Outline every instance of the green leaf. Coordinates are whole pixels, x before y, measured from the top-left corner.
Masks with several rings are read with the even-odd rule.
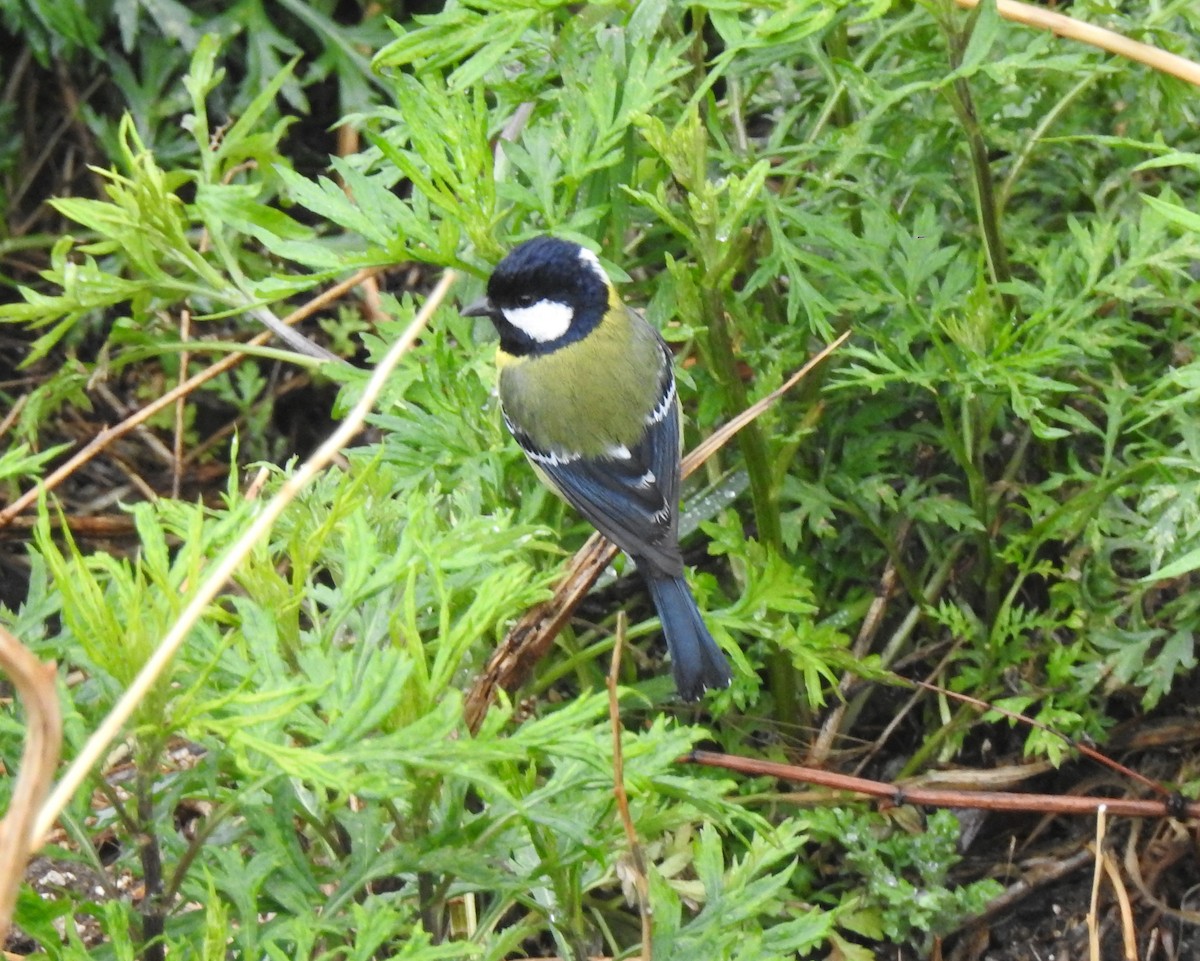
[[[219,230],[222,224],[254,237],[266,246],[270,246],[280,240],[308,240],[314,236],[314,232],[277,209],[258,202],[256,198],[262,189],[258,186],[229,184],[201,184],[196,187],[196,206],[202,219],[209,223],[210,229]]]
[[[1003,30],[1008,29],[999,13],[996,0],[980,0],[975,12],[970,38],[963,54],[961,64],[952,76],[957,77],[965,77],[973,75],[990,55]]]
[[[1150,195],[1142,195],[1141,198],[1144,203],[1171,223],[1193,233],[1200,232],[1200,214],[1180,204]]]
[[[1141,583],[1154,583],[1164,580],[1177,578],[1187,575],[1200,568],[1200,547],[1187,552],[1180,557],[1164,565],[1154,572],[1141,578]]]

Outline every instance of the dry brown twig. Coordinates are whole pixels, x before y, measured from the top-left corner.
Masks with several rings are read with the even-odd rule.
[[[877,584],[874,597],[851,648],[851,654],[857,660],[864,660],[869,653],[874,639],[884,619],[884,615],[894,591],[898,579],[895,558],[902,551],[911,523],[905,520],[897,533],[895,554],[890,554]],[[808,763],[818,767],[826,760],[841,729],[850,704],[846,699],[855,679],[855,674],[845,670],[838,682],[838,700],[825,719],[808,752]]]
[[[609,711],[613,743],[613,773],[614,795],[629,847],[628,857],[624,870],[618,869],[623,885],[626,879],[631,881],[637,899],[642,933],[641,958],[645,961],[651,960],[652,922],[645,857],[629,809],[628,797],[625,786],[621,739],[622,729],[620,717],[618,690],[620,663],[626,635],[626,617],[623,611],[618,613],[616,636],[607,683]]]
[[[30,856],[41,844],[34,828],[37,814],[51,786],[60,755],[62,740],[62,720],[57,698],[55,665],[41,662],[8,631],[0,626],[0,665],[11,680],[26,709],[26,741],[9,808],[0,824],[0,945],[6,940],[18,890]]]
[[[881,799],[887,804],[899,806],[907,804],[939,808],[1052,813],[1076,816],[1094,816],[1103,805],[1110,815],[1139,818],[1163,818],[1174,817],[1200,820],[1200,802],[1184,802],[1176,799],[1150,800],[1127,798],[1093,797],[954,789],[882,782],[820,769],[707,751],[694,751],[682,760],[755,776],[769,776],[783,780],[820,785],[832,790]]]
[[[186,407],[185,397],[181,395],[176,399],[172,453],[172,473],[171,496],[176,499],[180,496],[182,485],[183,449]],[[185,308],[180,312],[180,341],[186,344],[190,337],[190,326],[191,314],[189,309]],[[191,353],[186,349],[181,352],[179,360],[179,386],[186,382]]]
[[[986,927],[1040,890],[1056,884],[1086,866],[1093,858],[1090,848],[1085,845],[1067,857],[1057,857],[1052,860],[1041,858],[1027,864],[1018,879],[1007,887],[1004,892],[989,902],[980,915],[964,923],[963,929]]]
[[[1151,888],[1141,870],[1138,845],[1142,826],[1140,822],[1134,822],[1128,836],[1123,861],[1126,873],[1133,882],[1144,902],[1167,917],[1184,924],[1200,926],[1200,911],[1190,910],[1182,907],[1176,908],[1163,901]],[[1187,850],[1189,855],[1194,846],[1187,842]]]
[[[1076,741],[1030,716],[1000,707],[978,698],[925,681],[913,680],[910,684],[958,702],[970,705],[986,712],[994,712],[1013,721],[1017,721],[1059,738],[1069,747],[1102,766],[1111,770],[1123,778],[1139,783],[1144,787],[1165,797],[1171,794],[1164,786],[1082,742]]]
[[[925,696],[924,690],[919,685],[889,720],[864,754],[859,758],[854,770],[855,775],[861,773],[887,744],[894,733]],[[928,675],[930,679],[940,677],[957,654],[963,643],[962,638],[956,638],[951,644]],[[814,766],[819,766],[824,761],[811,756],[806,760]]]
[[[617,553],[615,546],[595,533],[574,556],[551,598],[527,611],[509,631],[467,694],[464,710],[469,729],[477,730],[499,690],[514,690],[528,677],[534,666],[547,651],[576,608]],[[817,353],[780,386],[720,427],[683,458],[682,475],[686,478],[749,423],[759,416],[844,343],[852,334],[848,330]]]
[[[180,398],[240,363],[247,355],[239,351],[231,353],[159,397],[113,427],[103,429],[82,449],[33,487],[0,511],[0,527],[4,527],[36,501],[41,491],[53,490],[79,468],[93,459],[113,442],[137,428],[155,414],[174,403]],[[359,271],[349,278],[333,286],[284,318],[282,323],[291,326],[310,316],[378,272],[381,268],[372,268]],[[266,343],[275,335],[270,331],[264,331],[247,341],[247,346],[260,346]]]
[[[157,681],[197,622],[251,549],[267,534],[284,509],[357,432],[398,362],[414,345],[430,317],[446,296],[455,278],[453,271],[447,271],[403,334],[392,346],[373,372],[356,404],[325,442],[285,480],[276,494],[264,504],[235,542],[212,565],[181,613],[128,688],[71,764],[42,807],[34,833],[34,843],[39,845],[91,769],[100,759],[150,689]]]
[[[0,437],[2,437],[17,420],[30,395],[24,394],[17,398],[3,418],[0,418]]]
[[[60,527],[71,532],[72,537],[81,538],[106,538],[131,536],[137,529],[133,514],[92,515],[59,515],[56,511],[47,518],[51,529],[57,531]],[[7,527],[0,527],[0,540],[14,540],[27,537],[36,527],[40,519],[34,516],[22,516],[14,519]]]

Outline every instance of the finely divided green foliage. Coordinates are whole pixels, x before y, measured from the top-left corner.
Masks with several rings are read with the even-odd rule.
[[[968,15],[942,0],[906,7],[789,0],[692,4],[456,3],[437,13],[337,24],[331,4],[245,0],[214,16],[166,3],[176,42],[162,43],[137,4],[115,6],[121,50],[113,75],[129,114],[85,118],[108,153],[101,196],[54,200],[73,230],[45,250],[46,271],[0,314],[30,337],[29,366],[44,371],[0,451],[0,481],[14,494],[47,468],[49,425],[106,374],[178,376],[180,310],[191,312],[194,340],[258,329],[250,315],[357,269],[400,262],[459,267],[479,279],[513,242],[546,230],[588,241],[677,350],[691,441],[768,391],[834,332],[853,330],[850,346],[709,463],[693,498],[708,554],[693,578],[715,636],[730,643],[738,681],[713,699],[709,730],[650,715],[623,736],[632,814],[647,853],[655,957],[875,957],[879,950],[921,949],[996,890],[990,882],[953,885],[954,819],[936,814],[923,825],[850,807],[781,815],[761,800],[775,785],[728,782],[675,763],[702,736],[743,753],[787,754],[785,736],[839,700],[842,672],[855,675],[842,736],[869,743],[894,716],[897,665],[979,698],[1036,716],[1051,733],[928,698],[882,748],[909,774],[956,758],[981,729],[1001,750],[1067,759],[1066,735],[1104,736],[1118,695],[1127,711],[1169,699],[1196,668],[1194,572],[1200,567],[1198,233],[1193,93],[1142,68],[1003,23],[990,3]],[[613,623],[576,623],[530,687],[543,697],[521,723],[501,704],[474,736],[463,725],[462,693],[508,625],[546,593],[584,527],[536,484],[504,432],[492,392],[489,332],[446,307],[390,386],[371,438],[295,503],[206,618],[135,720],[132,781],[111,787],[97,824],[91,797],[78,797],[65,819],[75,857],[99,861],[89,839],[110,828],[123,844],[118,868],[151,884],[146,902],[93,905],[114,956],[153,955],[134,932],[158,918],[171,951],[252,958],[503,958],[517,952],[577,956],[634,951],[641,930],[620,892],[629,868],[611,793],[611,746],[601,689]],[[247,418],[223,501],[133,506],[139,550],[120,558],[52,533],[59,507],[41,504],[26,604],[2,617],[31,646],[84,678],[65,691],[69,756],[107,711],[210,562],[247,518],[237,465],[272,454],[267,366],[245,365],[206,389]],[[312,176],[287,140],[312,83],[329,79],[367,146]],[[1198,55],[1195,6],[1182,2],[1120,11],[1077,3],[1072,12]],[[28,28],[36,57],[98,56],[101,34],[49,3],[4,20]],[[329,344],[370,361],[416,310],[411,295],[383,300],[394,322],[369,328],[349,311],[320,321]],[[24,896],[19,920],[55,952],[54,920],[69,912]],[[851,651],[887,569],[896,581],[866,651]],[[322,367],[348,407],[365,376],[357,366]],[[20,726],[0,726],[4,764],[18,757]],[[657,663],[648,621],[632,625],[629,638]],[[72,931],[62,957],[89,952]]]

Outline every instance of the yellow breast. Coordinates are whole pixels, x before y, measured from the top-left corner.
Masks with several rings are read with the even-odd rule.
[[[633,446],[641,438],[646,419],[658,402],[664,358],[657,335],[641,317],[619,305],[584,339],[544,355],[516,357],[501,350],[497,353],[500,398],[507,417],[541,449],[597,456],[617,445]]]

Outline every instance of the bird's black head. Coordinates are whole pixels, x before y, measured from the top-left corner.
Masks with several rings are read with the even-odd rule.
[[[462,313],[468,316],[489,316],[500,334],[502,350],[517,356],[552,352],[587,335],[601,321],[609,305],[609,281],[595,254],[576,243],[542,235],[513,249],[498,265],[489,279],[486,297],[464,309]]]

